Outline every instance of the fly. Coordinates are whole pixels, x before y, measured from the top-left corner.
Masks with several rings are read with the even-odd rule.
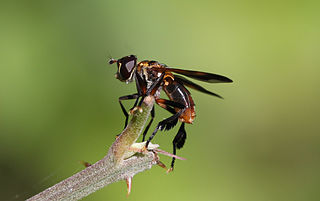
[[[176,125],[178,121],[182,122],[180,127],[172,142],[173,144],[173,154],[176,155],[176,149],[180,149],[184,146],[186,138],[185,123],[190,124],[192,123],[196,116],[195,111],[195,105],[190,93],[186,87],[188,87],[219,98],[223,98],[219,95],[207,90],[201,86],[185,78],[184,76],[205,82],[212,83],[229,83],[234,82],[230,79],[221,75],[204,72],[171,68],[156,61],[146,60],[137,63],[137,57],[134,55],[129,55],[121,58],[117,60],[113,59],[109,60],[109,64],[117,63],[118,70],[115,76],[121,81],[129,83],[135,80],[137,91],[138,92],[133,94],[119,97],[119,102],[122,110],[126,118],[125,123],[125,127],[127,126],[129,116],[121,101],[126,100],[135,99],[134,108],[138,105],[139,108],[143,101],[144,97],[151,95],[155,97],[155,101],[158,105],[171,113],[171,116],[159,122],[157,126],[147,141],[146,148],[156,134],[158,130],[170,130]],[[143,133],[143,141],[153,121],[155,114],[154,105],[151,111],[151,119]],[[160,98],[160,94],[161,90],[165,92],[169,99],[164,99]],[[172,158],[170,171],[172,171],[174,167],[175,158]]]

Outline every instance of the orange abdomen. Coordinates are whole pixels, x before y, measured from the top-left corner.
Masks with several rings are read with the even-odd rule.
[[[180,115],[179,120],[186,123],[192,123],[196,115],[195,114],[195,110],[194,103],[189,91],[181,84],[173,80],[171,76],[165,77],[163,89],[171,101],[177,102],[185,106],[185,111]],[[176,112],[177,112],[181,109],[177,108],[176,107]]]
[[[185,108],[187,109],[181,114],[183,115],[180,115],[179,120],[186,123],[191,123],[189,124],[193,123],[193,121],[196,115],[195,114],[194,106],[193,106],[189,108]]]

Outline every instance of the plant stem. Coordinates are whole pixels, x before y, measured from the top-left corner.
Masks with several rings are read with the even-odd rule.
[[[36,195],[28,199],[27,201],[61,200],[78,200],[112,183],[130,178],[136,174],[151,168],[151,166],[158,163],[158,158],[156,154],[152,152],[148,152],[144,154],[139,154],[133,155],[129,149],[132,144],[136,142],[142,131],[150,114],[150,112],[154,104],[154,99],[151,95],[145,98],[141,108],[142,112],[138,109],[134,111],[131,121],[125,129],[112,145],[109,150],[106,156],[91,166],[60,182]],[[132,157],[127,158],[128,156]]]

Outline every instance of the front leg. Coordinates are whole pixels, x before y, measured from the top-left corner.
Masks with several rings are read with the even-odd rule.
[[[123,96],[119,97],[119,103],[123,113],[125,116],[126,117],[125,124],[124,128],[126,128],[126,127],[128,123],[129,114],[128,113],[123,105],[121,101],[124,100],[129,100],[136,99],[136,104],[137,102],[139,97],[138,93],[135,93],[135,94]]]
[[[137,73],[136,72],[135,77],[137,92],[139,93],[137,93],[139,97],[143,97],[141,99],[141,104],[142,102],[143,100],[146,95],[147,91],[147,83],[145,77],[146,76],[141,77],[139,73]],[[138,108],[136,107],[138,103],[138,101],[139,99],[137,98],[133,106],[130,110],[131,115],[136,109],[137,109],[141,110],[141,105],[140,103],[138,107]]]
[[[144,97],[151,95],[153,96],[157,91],[161,85],[164,77],[165,75],[165,73],[163,72],[160,77],[157,78],[142,96],[142,98],[139,103],[138,107],[141,107],[141,105],[143,101]]]

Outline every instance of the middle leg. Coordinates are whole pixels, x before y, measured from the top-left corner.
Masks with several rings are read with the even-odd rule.
[[[172,101],[164,99],[156,99],[156,103],[160,106],[167,110],[171,113],[173,113],[173,115],[162,121],[158,123],[157,127],[155,129],[147,141],[146,146],[147,149],[148,145],[152,139],[153,139],[156,134],[158,130],[164,130],[162,129],[168,130],[172,129],[177,123],[178,119],[183,112],[185,111],[186,107],[183,105],[177,102]],[[173,108],[177,108],[180,109],[176,112],[177,111]]]
[[[142,143],[145,139],[145,137],[154,119],[155,115],[155,109],[153,105],[151,112],[151,119],[147,126],[146,127],[146,128],[143,133]]]

